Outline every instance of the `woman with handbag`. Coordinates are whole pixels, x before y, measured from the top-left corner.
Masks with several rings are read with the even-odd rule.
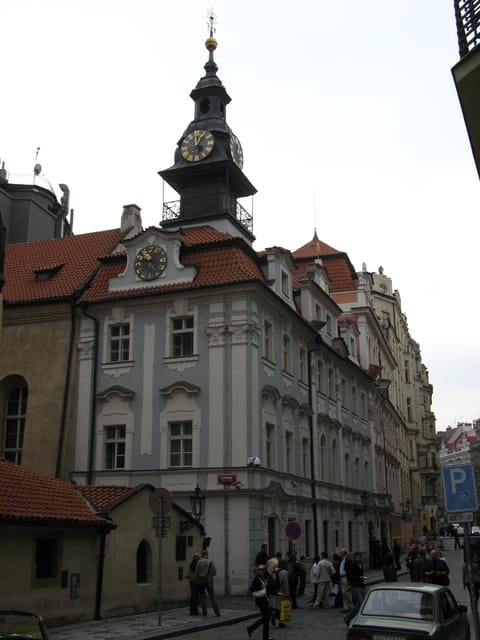
[[[248,638],[251,638],[254,630],[263,625],[263,633],[262,640],[271,640],[269,637],[270,610],[269,599],[269,585],[266,573],[266,568],[264,564],[259,564],[256,570],[257,572],[251,584],[250,591],[255,600],[255,604],[261,613],[261,617],[252,624],[247,627]]]

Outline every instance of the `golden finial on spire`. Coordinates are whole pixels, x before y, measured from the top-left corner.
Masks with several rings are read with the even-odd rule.
[[[212,9],[209,9],[207,13],[207,24],[209,31],[209,36],[205,42],[205,45],[208,51],[213,52],[217,48],[218,44],[217,40],[213,37],[216,30],[216,16]]]

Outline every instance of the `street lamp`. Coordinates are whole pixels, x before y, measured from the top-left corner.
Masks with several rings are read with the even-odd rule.
[[[204,511],[205,501],[205,495],[201,491],[199,486],[197,482],[194,494],[189,497],[190,504],[193,517],[197,522],[200,521]]]

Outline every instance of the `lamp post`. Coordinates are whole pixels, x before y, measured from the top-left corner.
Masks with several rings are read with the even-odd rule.
[[[194,493],[189,498],[192,514],[195,520],[199,522],[204,512],[205,502],[205,495],[201,491],[199,486],[197,482]]]

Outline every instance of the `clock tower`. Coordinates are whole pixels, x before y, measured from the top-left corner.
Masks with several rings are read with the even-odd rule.
[[[205,43],[210,56],[204,67],[206,73],[199,81],[190,96],[194,102],[194,117],[178,142],[173,165],[158,173],[180,196],[180,202],[163,204],[162,228],[184,228],[208,224],[233,235],[241,235],[251,244],[254,240],[251,215],[237,202],[238,198],[253,195],[257,191],[242,171],[243,155],[241,144],[228,125],[226,119],[226,108],[231,99],[217,75],[218,68],[214,60],[214,52],[217,47],[213,26],[214,16],[210,15],[210,33]]]

